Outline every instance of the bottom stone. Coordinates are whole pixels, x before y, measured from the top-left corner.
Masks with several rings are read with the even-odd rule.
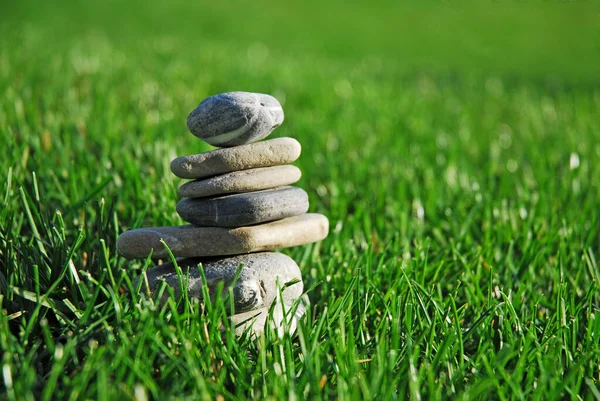
[[[293,334],[301,317],[305,314],[308,301],[307,297],[305,302],[305,299],[298,300],[297,304],[291,303],[282,305],[279,301],[275,303],[271,317],[272,319],[268,320],[270,307],[261,308],[254,310],[233,315],[229,318],[235,325],[235,334],[240,337],[244,332],[248,331],[251,336],[258,335],[264,332],[267,322],[269,322],[279,337],[283,337],[286,332]]]
[[[160,284],[164,282],[173,289],[175,296],[180,296],[182,288],[190,298],[203,299],[203,281],[200,268],[204,271],[208,293],[213,301],[217,294],[219,286],[222,285],[222,296],[226,296],[231,288],[235,313],[231,318],[236,326],[236,334],[239,335],[248,329],[254,334],[263,333],[270,307],[274,304],[272,322],[279,335],[283,335],[287,328],[294,332],[297,319],[304,314],[305,308],[303,304],[299,304],[292,319],[287,319],[282,308],[288,313],[302,295],[303,285],[300,270],[296,263],[286,255],[274,252],[263,252],[229,257],[180,259],[177,263],[181,270],[184,282],[180,283],[177,272],[173,263],[166,263],[150,269],[136,281],[135,286],[142,280],[142,289],[153,294],[160,288]]]

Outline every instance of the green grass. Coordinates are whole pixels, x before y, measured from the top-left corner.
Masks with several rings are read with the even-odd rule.
[[[149,2],[91,4],[74,1],[57,10],[42,4],[8,3],[0,27],[0,399],[330,399],[600,399],[600,136],[599,35],[595,3],[493,3],[475,6],[430,3],[426,6],[290,3],[290,7],[221,2],[213,7],[176,1],[170,8]],[[272,93],[283,102],[287,120],[272,136],[295,136],[303,145],[301,186],[310,194],[311,210],[330,217],[331,235],[321,243],[284,250],[300,264],[311,306],[295,337],[278,338],[270,332],[255,342],[220,330],[230,306],[226,299],[208,305],[174,299],[162,306],[135,291],[132,282],[152,261],[127,262],[115,253],[117,235],[131,227],[182,224],[175,211],[179,181],[167,168],[172,158],[210,149],[187,132],[184,119],[202,98],[232,89]]]

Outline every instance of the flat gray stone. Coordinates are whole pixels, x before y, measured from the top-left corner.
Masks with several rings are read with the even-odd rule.
[[[199,154],[179,157],[173,160],[170,165],[172,173],[181,178],[195,179],[215,176],[241,170],[282,165],[291,163],[299,157],[301,152],[301,145],[296,139],[284,137],[230,148],[219,149]]]
[[[291,165],[285,165],[281,166],[277,166],[238,171],[233,172],[202,180],[188,182],[182,185],[179,189],[179,195],[186,198],[207,197],[221,194],[251,192],[293,184],[301,178],[301,172],[299,168]]]
[[[274,97],[265,94],[246,92],[229,92],[212,96],[202,101],[189,115],[187,119],[187,126],[194,135],[212,145],[220,147],[231,147],[251,143],[267,137],[274,129],[281,125],[284,119],[284,113],[280,103]]]
[[[327,218],[320,214],[305,214],[272,222],[252,226],[235,228],[183,226],[135,229],[123,233],[119,237],[116,244],[118,252],[127,259],[144,259],[151,255],[155,259],[168,257],[168,253],[161,240],[167,245],[175,257],[193,257],[235,255],[291,247],[319,241],[327,237],[329,225]]]
[[[223,286],[221,296],[226,296],[231,288],[235,313],[241,313],[263,308],[269,308],[276,299],[289,307],[302,295],[303,287],[301,273],[297,264],[289,257],[281,253],[269,252],[263,252],[230,257],[181,259],[177,262],[182,272],[182,282],[178,280],[178,275],[173,263],[166,263],[150,269],[136,281],[135,286],[141,279],[143,290],[154,294],[163,281],[172,288],[176,297],[181,296],[181,289],[187,292],[189,298],[203,299],[203,280],[199,268],[203,270],[210,297],[214,300],[218,292],[219,284]],[[283,296],[279,300],[279,291]]]
[[[308,211],[309,205],[308,196],[303,189],[296,187],[283,187],[283,188],[206,198],[185,198],[177,203],[177,212],[183,220],[198,226],[211,227],[242,227],[304,214]]]

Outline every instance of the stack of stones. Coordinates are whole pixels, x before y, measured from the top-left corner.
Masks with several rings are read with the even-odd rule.
[[[125,232],[117,240],[117,250],[128,259],[151,257],[157,259],[168,258],[167,244],[186,277],[186,283],[180,283],[173,263],[166,263],[148,270],[143,278],[146,291],[155,292],[164,280],[178,296],[182,288],[187,291],[189,297],[202,299],[202,267],[209,293],[214,297],[219,285],[233,294],[235,311],[230,318],[235,324],[237,335],[247,330],[255,334],[264,330],[266,319],[272,308],[273,323],[280,334],[285,326],[294,330],[296,321],[306,310],[301,299],[303,284],[299,267],[290,257],[271,250],[321,241],[328,234],[328,220],[324,215],[307,213],[309,206],[307,193],[301,188],[290,186],[301,178],[301,171],[290,164],[300,156],[301,145],[293,138],[280,138],[257,142],[266,137],[283,122],[284,114],[280,104],[273,96],[244,92],[230,92],[206,98],[188,117],[187,126],[194,135],[219,149],[204,153],[176,158],[171,162],[171,170],[178,177],[192,180],[178,188],[182,198],[177,205],[177,213],[191,225],[136,229]]]

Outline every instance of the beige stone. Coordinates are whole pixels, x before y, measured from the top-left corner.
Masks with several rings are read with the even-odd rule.
[[[117,248],[120,254],[128,259],[145,258],[152,253],[152,258],[166,258],[168,254],[160,239],[165,242],[175,257],[192,257],[233,255],[291,247],[319,241],[325,238],[328,233],[328,221],[326,217],[320,214],[305,214],[259,225],[236,228],[181,226],[136,229],[128,231],[119,236],[117,243]]]
[[[277,138],[269,140],[228,148],[219,149],[199,154],[179,157],[171,161],[171,170],[177,177],[196,179],[224,174],[235,171],[288,164],[294,161],[301,155],[301,144],[293,138]]]

